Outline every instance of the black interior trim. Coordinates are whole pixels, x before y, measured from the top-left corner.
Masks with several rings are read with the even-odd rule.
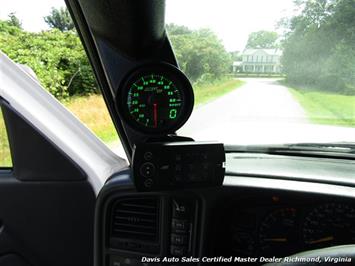
[[[140,60],[151,56],[156,53],[155,49],[162,46],[165,39],[165,0],[144,1],[138,0],[110,0],[106,1],[86,0],[78,0],[83,11],[87,22],[93,35],[110,43],[118,51],[128,57]]]
[[[3,112],[4,119],[7,130],[13,165],[13,174],[18,180],[35,181],[45,180],[47,181],[64,180],[69,181],[86,180],[86,173],[73,161],[65,154],[53,143],[39,131],[35,130],[33,126],[7,103],[2,101],[0,101],[1,108]]]

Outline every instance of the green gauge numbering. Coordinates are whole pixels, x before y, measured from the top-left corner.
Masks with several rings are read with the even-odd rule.
[[[130,116],[139,124],[143,126],[156,129],[168,127],[169,125],[174,123],[179,117],[181,113],[183,102],[182,92],[178,88],[175,83],[163,75],[155,74],[142,76],[134,82],[133,82],[128,91],[127,105]]]

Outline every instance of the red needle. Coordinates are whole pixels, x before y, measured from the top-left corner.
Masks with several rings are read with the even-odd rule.
[[[154,127],[157,128],[157,122],[158,124],[157,117],[157,103],[154,103],[153,105],[153,109],[154,123]]]

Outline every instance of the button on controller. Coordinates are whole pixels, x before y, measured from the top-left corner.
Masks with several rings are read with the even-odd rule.
[[[152,186],[154,182],[153,179],[149,178],[144,181],[144,186],[147,188],[153,187]]]
[[[148,161],[152,160],[153,156],[152,152],[148,152],[150,151],[146,152],[145,152],[143,157],[144,157],[145,160]]]
[[[149,162],[145,162],[145,164],[144,162],[140,168],[140,173],[143,177],[150,178],[154,176],[155,176],[156,169],[154,165],[155,164],[153,164]]]

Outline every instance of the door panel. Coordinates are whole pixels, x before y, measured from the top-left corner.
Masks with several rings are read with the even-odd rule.
[[[0,265],[5,266],[29,266],[31,265],[18,255],[16,254],[7,254],[5,255],[1,255],[0,258]]]
[[[56,265],[60,266],[67,265],[92,265],[93,241],[93,228],[94,206],[95,198],[91,189],[90,185],[82,181],[69,183],[63,182],[22,182],[10,177],[0,179],[0,218],[3,224],[3,228],[0,235],[0,254],[15,253],[20,254],[33,265]]]
[[[1,105],[8,134],[13,162],[13,169],[0,169],[0,266],[9,265],[61,266],[65,265],[82,266],[93,265],[93,230],[95,194],[92,187],[87,180],[85,172],[81,169],[69,158],[52,143],[41,134],[5,102],[1,100]]]

